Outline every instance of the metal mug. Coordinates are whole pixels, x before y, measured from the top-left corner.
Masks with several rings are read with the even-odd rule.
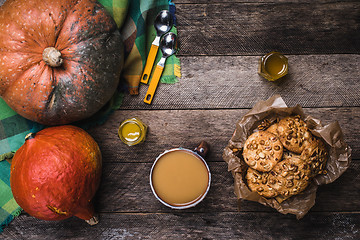
[[[150,174],[150,183],[151,189],[155,197],[164,205],[173,209],[185,209],[190,208],[195,206],[203,200],[207,194],[210,188],[211,179],[211,175],[210,170],[204,158],[206,155],[209,149],[209,145],[204,141],[202,141],[199,146],[194,149],[195,150],[191,150],[184,148],[176,148],[168,150],[167,150],[158,156],[154,162],[151,169]],[[153,182],[153,173],[154,169],[161,157],[175,151],[186,151],[186,152],[191,154],[201,161],[205,165],[208,175],[208,181],[206,189],[199,198],[196,199],[189,204],[187,205],[181,205],[179,206],[173,205],[165,201],[159,197],[154,187]]]

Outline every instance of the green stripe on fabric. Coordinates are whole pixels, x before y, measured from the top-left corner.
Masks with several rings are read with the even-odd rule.
[[[33,131],[29,130],[27,130],[27,131],[2,140],[0,140],[0,154],[2,154],[10,152],[15,151],[22,146],[25,140],[25,136],[29,133]]]
[[[0,189],[1,187],[0,196],[0,204],[1,208],[10,213],[14,210],[10,205],[6,206],[5,206],[13,197],[12,192],[10,186],[3,182],[1,178],[0,180]]]
[[[105,8],[114,19],[119,29],[120,28],[121,28],[125,19],[128,8],[129,3],[128,0],[98,0]]]
[[[10,186],[10,168],[11,166],[9,162],[5,161],[0,161],[0,176],[2,176],[1,180],[2,180],[1,184],[7,184],[5,185]]]
[[[129,10],[130,10],[128,14],[130,15],[130,16],[134,21],[136,24],[136,21],[139,17],[140,16],[142,15],[141,11],[139,11],[140,7],[140,2],[135,0],[135,1],[133,0],[131,2],[130,0]]]
[[[10,117],[2,120],[1,123],[3,127],[3,132],[4,130],[5,135],[0,135],[0,140],[14,136],[21,133],[29,130],[29,121],[19,115],[14,115]]]
[[[8,212],[11,213],[15,211],[19,208],[19,206],[16,202],[14,198],[11,199],[6,203],[2,206],[3,209]]]
[[[2,223],[2,221],[6,220],[8,216],[10,213],[0,207],[0,223]],[[2,231],[1,227],[0,229],[0,233]]]
[[[4,127],[3,126],[2,121],[0,121],[0,140],[6,138],[7,137],[5,131]]]
[[[155,1],[143,0],[142,1],[140,0],[140,10],[141,12],[145,12],[155,7],[155,2],[156,4],[157,5],[158,5],[160,1],[160,0]]]
[[[10,145],[7,139],[2,139],[4,140],[0,140],[0,154],[2,157],[2,154],[6,154],[12,151],[10,147]]]
[[[146,33],[146,26],[144,17],[147,17],[143,15],[145,14],[146,16],[146,13],[143,14],[138,16],[138,18],[134,19],[135,22],[137,26],[136,32],[137,30],[137,38],[140,37],[144,36]]]
[[[137,37],[135,41],[135,45],[136,45],[139,52],[142,60],[145,63],[143,64],[144,66],[146,61],[147,55],[144,54],[146,41],[146,36],[144,35]]]
[[[6,118],[10,117],[17,114],[16,113],[16,112],[9,107],[4,100],[0,97],[0,110],[1,108],[0,116],[0,120],[2,120]]]
[[[4,227],[8,225],[13,219],[21,214],[22,210],[20,207],[18,209],[6,217],[6,216],[3,217],[0,212],[0,233],[2,232]],[[3,221],[1,220],[4,219]]]

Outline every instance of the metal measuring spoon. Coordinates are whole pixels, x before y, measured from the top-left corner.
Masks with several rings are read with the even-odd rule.
[[[154,22],[154,26],[156,30],[157,34],[157,35],[152,43],[146,62],[146,64],[141,78],[141,82],[147,85],[151,72],[157,53],[159,46],[160,41],[160,37],[166,33],[169,32],[173,25],[173,18],[171,14],[168,10],[163,10],[161,11],[160,11],[156,18]]]
[[[177,38],[175,34],[171,32],[170,32],[166,34],[165,34],[162,39],[160,43],[160,48],[162,52],[163,55],[156,67],[155,71],[144,99],[144,103],[151,104],[152,100],[158,84],[164,68],[165,64],[167,58],[175,53],[177,49]]]

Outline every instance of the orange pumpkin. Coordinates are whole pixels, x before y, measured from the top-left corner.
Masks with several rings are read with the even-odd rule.
[[[123,62],[123,46],[121,36],[114,21],[102,5],[95,0],[7,0],[0,8],[0,95],[12,109],[24,117],[43,124],[52,125],[65,124],[86,118],[92,115],[108,102],[113,95],[117,87]]]
[[[97,144],[93,138],[86,132],[80,128],[68,125],[47,128],[36,133],[28,135],[24,144],[15,154],[12,161],[11,168],[10,183],[14,198],[21,208],[34,217],[45,220],[60,220],[74,216],[90,221],[94,219],[94,209],[92,200],[99,186],[101,174],[101,153]]]

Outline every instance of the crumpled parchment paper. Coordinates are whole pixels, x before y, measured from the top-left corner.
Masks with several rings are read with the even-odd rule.
[[[234,190],[237,198],[252,201],[258,202],[266,206],[271,207],[284,214],[290,213],[295,215],[299,219],[305,216],[306,214],[315,204],[316,192],[319,185],[331,183],[341,176],[345,172],[349,166],[351,161],[351,148],[344,142],[344,138],[339,123],[336,121],[325,126],[322,125],[320,120],[314,118],[306,114],[300,106],[288,107],[280,95],[275,95],[265,101],[258,102],[245,116],[237,122],[235,131],[228,144],[223,151],[223,160],[228,163],[228,171],[231,171],[234,178]],[[323,175],[319,175],[315,177],[305,191],[288,199],[280,204],[275,198],[267,199],[252,191],[248,188],[245,178],[247,166],[242,157],[242,150],[246,140],[264,119],[273,121],[290,115],[299,115],[306,123],[312,134],[322,139],[327,143],[329,151],[329,157],[326,169],[328,174]],[[241,154],[234,154],[233,148],[240,149]]]

